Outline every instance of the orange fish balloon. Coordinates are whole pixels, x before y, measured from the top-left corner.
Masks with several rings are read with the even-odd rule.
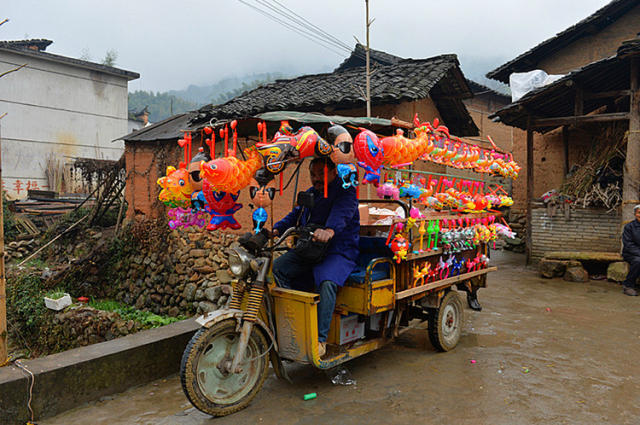
[[[262,157],[254,146],[245,150],[247,160],[243,161],[235,157],[229,157],[219,158],[206,162],[202,161],[200,164],[200,173],[202,177],[209,185],[212,191],[219,192],[236,193],[248,185],[257,170],[262,167],[263,163]]]

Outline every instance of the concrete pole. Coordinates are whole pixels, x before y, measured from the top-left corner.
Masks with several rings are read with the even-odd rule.
[[[4,363],[8,357],[8,341],[6,307],[6,284],[5,273],[4,250],[4,239],[3,216],[3,195],[0,190],[0,365]],[[0,187],[2,180],[1,144],[1,131],[0,134]]]
[[[639,197],[640,181],[640,94],[639,87],[640,65],[640,58],[636,57],[631,57],[630,76],[630,105],[629,128],[624,168],[623,183],[622,219],[621,227],[634,220],[633,206],[640,203]]]

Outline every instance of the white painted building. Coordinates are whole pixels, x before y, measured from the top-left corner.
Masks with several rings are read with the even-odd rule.
[[[128,82],[139,77],[137,73],[45,52],[44,50],[51,42],[47,40],[29,40],[14,42],[0,41],[0,74],[24,64],[24,68],[0,77],[0,115],[7,114],[0,121],[3,187],[11,198],[25,198],[28,188],[47,190],[72,190],[68,181],[67,187],[60,187],[60,180],[48,181],[46,170],[54,171],[53,163],[58,163],[58,172],[62,173],[64,163],[68,165],[73,158],[79,157],[116,160],[120,158],[124,150],[123,141],[112,142],[128,132]]]

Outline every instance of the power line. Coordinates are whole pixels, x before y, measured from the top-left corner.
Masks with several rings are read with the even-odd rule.
[[[268,12],[250,4],[243,0],[237,0],[241,3],[253,9],[262,14],[268,18],[279,24],[284,26],[289,29],[296,32],[306,38],[313,42],[322,46],[336,54],[340,56],[344,57],[344,53],[339,52],[335,50],[331,47],[325,44],[323,41],[313,38],[306,33],[299,29],[295,27],[286,24],[281,21],[278,17],[274,16]]]
[[[344,46],[327,37],[321,33],[312,29],[303,26],[297,27],[299,23],[298,19],[294,16],[284,11],[283,11],[271,4],[266,0],[254,0],[255,2],[260,4],[270,9],[278,15],[282,16],[285,20],[289,20],[298,29],[319,40],[341,49],[345,50],[350,52],[350,48]]]
[[[366,54],[359,52],[355,49],[352,51],[350,46],[327,32],[321,28],[315,25],[305,18],[288,8],[277,0],[255,0],[257,2],[263,4],[280,15],[290,20],[297,25],[299,24],[298,19],[303,21],[313,28],[309,28],[301,27],[308,31],[313,31],[315,38],[319,37],[337,47],[341,48],[359,58],[366,61]],[[269,1],[271,1],[279,5],[282,9],[278,8],[272,4],[268,5]]]
[[[337,38],[333,36],[319,27],[315,25],[308,20],[302,16],[298,14],[284,5],[277,0],[271,0],[282,8],[286,10],[294,15],[312,27],[316,29],[321,33],[325,35],[329,38],[333,40],[337,43],[341,45],[348,50],[351,51],[351,47]]]

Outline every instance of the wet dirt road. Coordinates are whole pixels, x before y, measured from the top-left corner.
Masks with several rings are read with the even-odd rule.
[[[522,424],[640,424],[640,297],[623,296],[619,285],[604,281],[592,281],[586,284],[542,279],[522,266],[525,257],[497,253],[493,260],[501,269],[489,276],[489,287],[480,291],[479,297],[484,309],[481,313],[465,309],[465,324],[460,344],[450,353],[436,353],[431,346],[425,331],[415,330],[406,333],[394,344],[346,364],[357,384],[352,386],[334,386],[325,375],[309,366],[288,365],[293,384],[278,380],[271,374],[262,390],[247,409],[227,417],[212,418],[192,408],[182,393],[178,376],[173,376],[39,422],[43,425],[88,423],[95,424],[161,424],[165,425],[246,424],[440,424],[444,423],[505,425]],[[302,395],[316,391],[318,398],[303,402]]]

